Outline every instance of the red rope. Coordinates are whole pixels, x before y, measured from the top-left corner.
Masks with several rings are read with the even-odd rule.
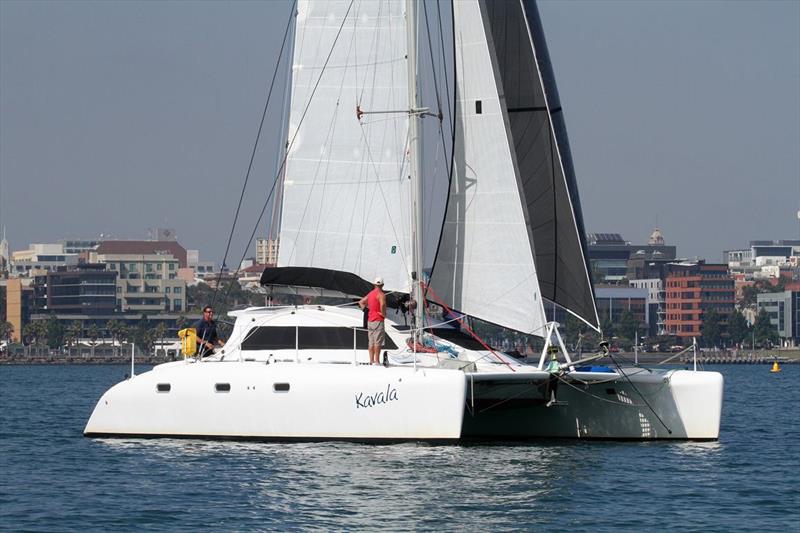
[[[430,292],[432,297],[436,303],[444,308],[449,316],[452,314],[461,326],[464,329],[488,351],[494,355],[498,360],[504,364],[513,372],[515,372],[514,368],[506,361],[501,357],[476,334],[459,316],[455,315],[449,307],[443,302],[438,297],[430,286],[424,283],[422,284],[424,289],[423,297],[427,302],[427,293]]]

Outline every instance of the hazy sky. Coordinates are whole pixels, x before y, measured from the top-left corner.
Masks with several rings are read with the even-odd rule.
[[[120,238],[145,238],[148,226],[173,227],[184,247],[201,249],[202,259],[222,260],[290,5],[283,0],[270,2],[21,2],[0,0],[0,225],[5,226],[12,250],[65,238],[93,238],[104,232]],[[645,242],[656,224],[681,255],[720,260],[722,250],[745,246],[750,239],[800,238],[800,1],[543,1],[539,3],[570,137],[588,232],[617,232],[635,243]],[[270,112],[228,264],[237,263],[273,180],[278,114]]]

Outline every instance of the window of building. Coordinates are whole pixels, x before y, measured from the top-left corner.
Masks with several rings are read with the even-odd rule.
[[[170,271],[174,271],[175,269],[175,263],[169,263],[169,267],[168,267]]]
[[[174,293],[176,294],[180,294],[182,292],[182,288],[180,287],[175,287],[174,289]]]
[[[176,311],[181,311],[182,309],[182,300],[180,299],[174,299],[173,302],[173,310]]]
[[[165,287],[164,291],[167,295],[168,294],[171,292],[171,288],[169,287]]]

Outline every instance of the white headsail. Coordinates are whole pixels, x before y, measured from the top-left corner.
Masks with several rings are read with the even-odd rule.
[[[455,155],[448,208],[431,284],[437,294],[449,305],[467,314],[517,330],[542,335],[546,321],[533,258],[533,246],[519,187],[513,144],[506,114],[501,84],[478,0],[453,2],[457,91]]]

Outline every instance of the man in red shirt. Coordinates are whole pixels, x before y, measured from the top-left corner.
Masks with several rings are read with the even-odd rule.
[[[366,305],[368,309],[368,347],[370,358],[370,364],[380,364],[380,351],[383,346],[385,338],[384,319],[385,321],[386,299],[382,288],[384,284],[382,278],[378,277],[373,281],[374,289],[371,291],[359,301],[359,307],[363,309]]]

